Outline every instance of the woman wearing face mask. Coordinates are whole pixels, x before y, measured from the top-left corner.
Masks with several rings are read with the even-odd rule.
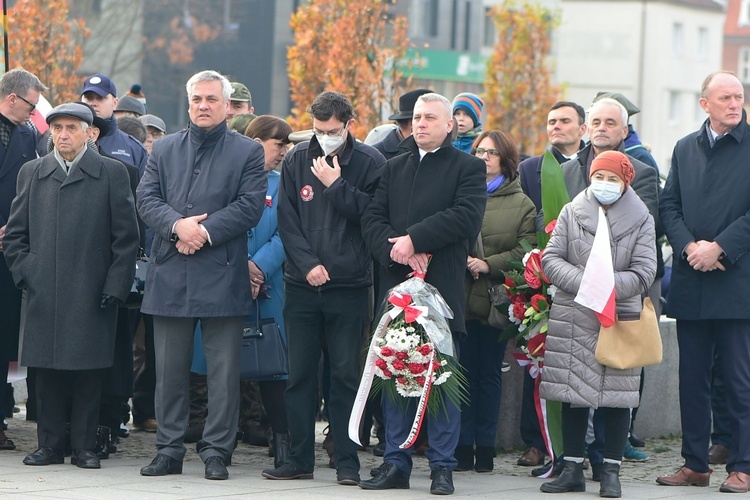
[[[503,271],[511,269],[510,260],[520,261],[525,253],[520,243],[523,239],[533,246],[536,242],[534,223],[536,211],[533,203],[522,191],[517,169],[518,152],[510,136],[501,131],[486,131],[477,136],[471,152],[486,163],[487,204],[481,229],[481,249],[475,247],[467,260],[466,287],[466,339],[461,341],[459,350],[460,362],[465,368],[469,384],[469,401],[462,405],[460,438],[455,453],[458,462],[456,471],[473,470],[480,472],[492,472],[502,387],[501,368],[506,342],[497,342],[501,331],[486,323],[491,308],[488,288],[503,281]]]
[[[599,408],[604,415],[604,448],[600,490],[600,497],[620,498],[621,494],[619,479],[620,464],[628,435],[630,409],[639,405],[640,368],[621,370],[603,366],[596,361],[595,353],[600,324],[594,311],[575,302],[594,239],[601,207],[605,212],[609,227],[615,282],[616,310],[619,318],[638,318],[642,308],[642,298],[653,281],[656,270],[656,257],[654,223],[646,207],[630,186],[635,174],[632,165],[626,155],[616,151],[607,151],[596,157],[591,164],[591,185],[563,208],[542,259],[543,269],[550,282],[558,288],[552,304],[540,391],[541,398],[563,402],[562,421],[564,463],[563,471],[558,479],[543,484],[540,489],[545,492],[554,493],[585,491],[583,464],[589,408]]]

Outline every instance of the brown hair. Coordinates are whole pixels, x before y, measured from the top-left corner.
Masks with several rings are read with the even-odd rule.
[[[519,154],[514,142],[508,134],[499,130],[489,130],[481,133],[476,139],[472,145],[471,154],[475,154],[477,147],[484,138],[488,137],[492,140],[500,154],[500,163],[501,173],[510,181],[514,180],[518,175]]]
[[[291,126],[285,120],[273,115],[262,115],[252,120],[245,130],[243,134],[252,139],[259,139],[263,141],[271,139],[281,140],[284,144],[290,143],[289,136],[292,132]]]

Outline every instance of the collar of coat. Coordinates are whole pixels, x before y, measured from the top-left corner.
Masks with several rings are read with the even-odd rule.
[[[738,125],[724,135],[735,139],[737,143],[740,143],[750,126],[747,122],[747,113],[744,108],[742,111],[742,117]],[[701,132],[698,137],[699,142],[709,147],[708,128],[710,125],[710,118],[708,118],[702,123]]]
[[[399,148],[403,150],[408,151],[416,158],[416,162],[419,163],[420,159],[419,149],[413,136],[413,135],[405,139],[399,144]],[[429,152],[424,156],[431,155],[439,155],[445,151],[445,148],[450,148],[457,151],[450,139],[450,135],[448,135],[438,150],[433,152]]]
[[[86,175],[98,179],[101,177],[101,170],[103,166],[101,161],[96,161],[98,154],[87,148],[77,165],[77,168],[71,170],[67,176],[61,169],[57,160],[53,154],[49,154],[43,157],[38,176],[40,179],[51,175],[56,179],[67,184],[84,179]]]
[[[339,165],[344,165],[348,164],[353,154],[355,147],[355,140],[350,130],[349,131],[342,150],[337,154]],[[316,137],[314,134],[310,141],[307,151],[307,159],[311,160],[322,156],[326,156],[318,142]]]
[[[628,187],[624,192],[620,199],[610,206],[606,211],[612,241],[617,241],[639,229],[649,216],[648,209],[632,188]],[[596,233],[600,203],[596,200],[589,187],[577,195],[571,203],[571,207],[576,221],[583,229],[592,234]]]
[[[225,121],[223,121],[209,131],[207,131],[191,122],[189,123],[188,133],[191,142],[196,148],[207,147],[217,142],[219,138],[226,134],[228,129]]]

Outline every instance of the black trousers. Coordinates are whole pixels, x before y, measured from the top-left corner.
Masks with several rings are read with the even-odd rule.
[[[541,431],[533,397],[534,391],[535,381],[530,375],[528,370],[524,370],[520,423],[520,431],[521,437],[527,447],[533,447],[546,452],[546,446]]]
[[[70,422],[70,439],[72,450],[93,450],[95,445],[104,369],[88,370],[61,370],[36,368],[36,383],[38,414],[37,429],[39,447],[49,447],[61,454],[64,452],[66,433],[66,423]]]
[[[315,460],[315,419],[317,411],[317,374],[321,351],[321,340],[325,338],[330,354],[330,376],[331,388],[328,403],[330,427],[334,437],[335,465],[337,469],[347,468],[358,471],[360,466],[355,443],[348,438],[348,423],[359,383],[363,342],[368,321],[367,301],[368,297],[368,287],[320,290],[309,287],[286,285],[285,290],[284,317],[288,343],[290,376],[285,395],[288,421],[291,437],[290,461],[300,469],[307,472],[313,472]]]
[[[630,408],[609,408],[601,407],[597,410],[602,415],[604,424],[604,443],[603,458],[621,461],[628,436],[630,420]],[[589,407],[573,407],[568,403],[563,403],[562,410],[562,427],[564,455],[568,457],[583,458],[586,446],[585,439],[588,427]]]
[[[142,368],[134,377],[134,387],[132,400],[133,404],[133,420],[135,424],[141,424],[147,420],[155,418],[155,388],[156,384],[155,363],[154,338],[153,316],[144,314],[142,316],[144,322],[145,332],[144,348],[145,350],[145,361]]]

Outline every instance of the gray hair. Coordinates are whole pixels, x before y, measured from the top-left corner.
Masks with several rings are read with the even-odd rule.
[[[590,120],[590,115],[592,111],[604,105],[611,105],[615,106],[619,109],[621,116],[623,127],[626,127],[628,123],[628,113],[625,107],[618,101],[612,98],[602,98],[592,104],[588,111]]]
[[[27,71],[22,68],[16,68],[6,73],[0,80],[0,99],[12,94],[24,96],[32,89],[41,93],[48,90],[41,82],[36,75]]]
[[[228,79],[216,71],[210,70],[204,70],[192,76],[188,81],[186,85],[187,96],[189,101],[193,93],[195,86],[199,83],[204,82],[217,81],[221,82],[222,90],[222,96],[225,102],[230,100],[232,89],[231,85]]]
[[[452,116],[452,105],[450,100],[443,96],[436,93],[432,92],[430,93],[424,94],[418,97],[417,102],[438,102],[442,104],[445,109],[446,113],[448,117]]]

